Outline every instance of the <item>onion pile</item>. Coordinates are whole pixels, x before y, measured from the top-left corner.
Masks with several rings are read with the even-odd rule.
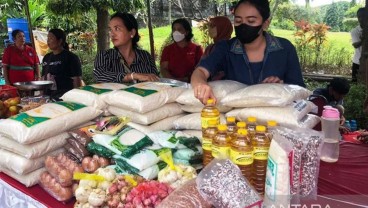
[[[95,172],[98,168],[108,166],[110,163],[111,162],[107,159],[103,157],[100,157],[96,155],[93,155],[93,157],[87,157],[83,158],[82,162],[82,166],[85,171],[89,173],[91,173]]]

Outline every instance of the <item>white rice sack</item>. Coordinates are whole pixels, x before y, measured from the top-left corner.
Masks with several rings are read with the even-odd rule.
[[[315,127],[320,121],[321,123],[321,121],[320,117],[317,116],[312,114],[308,114],[302,118],[298,123],[298,126],[296,127],[307,129],[311,129]]]
[[[100,110],[77,103],[67,102],[57,102],[53,103],[48,103],[36,108],[0,121],[0,133],[23,144],[27,144],[43,140],[62,133],[97,117],[101,112]]]
[[[23,175],[31,172],[37,169],[44,167],[44,162],[46,158],[47,155],[55,155],[57,154],[65,151],[65,149],[61,148],[59,149],[54,151],[49,154],[40,157],[35,159],[28,159],[16,154],[3,149],[0,149],[0,165],[1,167],[12,171],[20,175]]]
[[[159,154],[161,151],[161,149],[155,150],[151,150],[145,149],[147,150],[143,150],[137,154],[133,155],[130,159],[126,158],[119,155],[114,155],[114,157],[116,164],[117,165],[123,169],[128,171],[131,172],[136,172],[136,173],[148,168],[156,164],[161,160],[159,156]]]
[[[181,109],[186,112],[192,113],[196,113],[201,112],[204,107],[203,103],[202,105],[181,105]],[[223,105],[216,105],[216,106],[218,109],[220,113],[224,113],[228,112],[233,109],[232,107],[228,107]]]
[[[172,130],[174,127],[173,122],[177,119],[185,115],[183,114],[179,114],[181,115],[178,115],[166,118],[156,122],[150,125],[143,125],[132,122],[129,122],[127,125],[142,132],[146,134],[148,134],[155,131],[164,130]]]
[[[174,128],[180,130],[190,129],[191,130],[201,130],[201,114],[199,113],[193,113],[184,116],[174,121]],[[222,123],[226,123],[226,119],[224,115],[222,114],[220,114],[220,122]],[[231,110],[230,112],[232,112]]]
[[[132,111],[113,106],[108,106],[108,111],[117,116],[126,116],[130,118],[132,122],[144,125],[148,125],[168,117],[174,116],[183,113],[179,104],[177,103],[169,103],[159,108],[146,113],[139,113]]]
[[[208,82],[209,86],[211,86],[214,94],[217,100],[220,101],[228,94],[243,88],[247,86],[246,85],[242,83],[230,80],[220,80],[216,81]],[[196,98],[194,97],[194,93],[192,88],[185,90],[175,101],[181,104],[188,105],[203,106],[201,102]]]
[[[145,113],[157,109],[167,103],[174,102],[176,99],[186,88],[176,86],[172,84],[167,83],[155,82],[144,82],[142,83],[138,83],[121,90],[117,90],[110,93],[108,95],[106,98],[106,102],[110,105],[129,110],[141,113]]]
[[[1,168],[1,171],[13,178],[27,187],[30,187],[39,183],[39,181],[41,174],[46,170],[45,168],[41,168],[33,171],[27,174],[21,175],[18,174],[11,170],[9,170],[5,168]]]
[[[102,109],[106,107],[107,104],[106,104],[104,100],[107,94],[115,90],[123,89],[127,87],[126,85],[117,83],[97,83],[99,84],[94,84],[80,87],[80,88],[73,89],[65,93],[61,98],[64,101],[80,103],[89,106],[94,107],[98,109]]]
[[[159,171],[163,169],[167,166],[167,164],[161,161],[160,162],[137,173],[133,172],[130,172],[130,173],[125,170],[121,169],[120,167],[115,165],[115,171],[119,174],[132,174],[139,175],[148,180],[152,180],[157,178]]]
[[[28,159],[32,159],[40,157],[50,152],[60,148],[64,146],[67,142],[67,138],[69,138],[70,137],[68,133],[63,133],[56,136],[37,142],[29,144],[21,144],[12,139],[10,139],[4,136],[0,135],[0,148],[4,149],[11,152],[15,153]]]
[[[242,108],[247,107],[277,106],[285,106],[291,104],[293,101],[298,100],[306,99],[313,93],[305,88],[295,85],[282,84],[274,83],[267,83],[263,84],[252,85],[234,92],[228,95],[219,102],[225,106]]]
[[[190,160],[195,159],[202,158],[203,152],[203,150],[201,146],[200,145],[196,145],[195,148],[191,149],[187,148],[181,149],[179,149],[173,152],[173,157],[178,159],[185,160]]]
[[[265,123],[269,120],[275,120],[279,125],[283,126],[294,127],[299,125],[299,121],[313,109],[316,107],[312,102],[304,100],[295,101],[294,103],[285,107],[258,107],[250,108],[236,109],[231,111],[226,114],[226,116],[235,116],[239,120],[246,121],[248,117],[256,117],[257,121]]]

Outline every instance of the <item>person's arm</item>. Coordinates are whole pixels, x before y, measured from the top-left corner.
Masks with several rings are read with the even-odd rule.
[[[105,82],[122,83],[124,80],[124,78],[127,79],[131,76],[126,76],[123,72],[119,72],[108,70],[109,69],[113,67],[119,67],[117,66],[111,66],[114,64],[111,59],[108,56],[108,52],[106,51],[100,51],[97,55],[95,59],[94,68],[93,72],[95,80],[98,83]]]
[[[174,78],[169,71],[168,67],[169,65],[169,46],[167,46],[163,49],[160,62],[160,71],[161,77],[166,78],[174,79],[172,78]]]
[[[355,28],[351,31],[352,45],[355,48],[360,48],[358,47],[362,46],[362,40],[361,35],[362,35],[357,28]]]
[[[80,87],[82,83],[82,78],[81,80],[82,74],[82,70],[81,63],[79,58],[76,54],[72,53],[71,52],[70,59],[71,57],[70,62],[71,78],[73,81],[73,88],[78,88]]]
[[[5,82],[6,85],[10,85],[9,77],[8,72],[8,67],[9,69],[8,65],[3,65],[3,74]]]
[[[213,92],[211,87],[208,85],[207,80],[208,79],[210,75],[207,69],[206,69],[202,67],[197,67],[194,71],[191,78],[191,83],[195,97],[200,100],[203,104],[206,104],[208,99],[211,98],[215,100],[216,103],[216,98]]]
[[[40,80],[41,77],[39,68],[39,64],[37,64],[33,67],[35,68],[34,71],[35,74],[34,77],[35,80]]]
[[[10,63],[10,47],[7,47],[4,51],[3,57],[2,57],[3,73],[4,78],[5,82],[6,85],[10,85],[9,76],[8,72]]]

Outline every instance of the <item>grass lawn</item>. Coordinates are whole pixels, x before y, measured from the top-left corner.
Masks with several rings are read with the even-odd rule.
[[[333,47],[337,51],[341,49],[341,48],[345,48],[349,53],[353,54],[354,49],[351,45],[351,38],[349,32],[328,32],[328,45]],[[170,26],[163,27],[158,27],[153,29],[154,37],[155,51],[161,51],[161,48],[165,40],[169,37],[171,30]],[[142,48],[148,51],[150,46],[149,41],[148,29],[144,28],[139,30],[140,36],[141,34],[141,39],[139,43]],[[294,38],[293,33],[296,31],[276,29],[272,29],[273,34],[276,36],[283,37],[294,43]],[[194,28],[194,36],[195,42],[201,44],[202,40],[202,36],[200,31],[196,28]]]

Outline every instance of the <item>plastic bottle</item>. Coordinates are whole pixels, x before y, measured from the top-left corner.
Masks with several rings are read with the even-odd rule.
[[[229,158],[229,153],[231,145],[231,138],[227,133],[227,126],[223,124],[217,125],[218,131],[215,137],[212,142],[212,157],[222,159]]]
[[[267,135],[272,141],[273,136],[275,133],[276,129],[275,129],[277,125],[277,122],[273,120],[269,120],[268,122],[267,120]]]
[[[344,124],[344,126],[350,130],[351,130],[351,126],[349,120],[346,120]]]
[[[228,135],[233,138],[233,133],[234,135],[237,131],[237,126],[235,117],[231,116],[227,117],[226,116],[227,131]]]
[[[237,130],[231,137],[232,140],[236,138],[237,136],[237,132],[240,128],[241,129],[247,130],[246,125],[247,125],[246,122],[240,121],[238,123],[237,121],[236,127],[237,125]],[[250,139],[249,136],[249,132],[247,138]]]
[[[251,183],[252,179],[252,169],[254,157],[253,154],[253,148],[249,140],[247,130],[243,129],[239,129],[237,132],[237,136],[236,139],[232,140],[231,144],[230,153],[230,157],[231,161],[237,165],[241,171],[244,177],[246,177]]]
[[[247,127],[248,133],[250,138],[253,138],[255,134],[256,131],[257,121],[256,117],[248,117],[247,120]]]
[[[208,98],[207,103],[201,112],[201,120],[202,134],[207,127],[208,127],[208,123],[210,120],[214,120],[217,121],[217,124],[220,124],[220,117],[219,119],[220,113],[216,106],[215,108],[214,100],[213,99],[209,99]]]
[[[212,142],[215,137],[217,133],[217,121],[215,120],[210,120],[208,124],[209,125],[204,132],[202,136],[202,140],[203,158],[203,165],[205,166],[210,162],[211,162],[213,158],[212,153]]]
[[[258,193],[262,195],[264,194],[265,182],[266,173],[267,167],[268,153],[270,145],[270,139],[267,137],[266,132],[266,127],[264,126],[259,125],[257,126],[256,127],[256,133],[253,139],[251,139],[251,143],[254,149],[254,158],[253,167],[252,182],[254,187],[257,191]]]
[[[324,106],[324,109],[321,116],[322,132],[323,132],[325,137],[321,152],[321,160],[332,163],[337,161],[339,156],[339,142],[340,134],[339,130],[340,122],[340,115],[338,110],[337,109],[330,106]]]
[[[356,120],[351,120],[350,123],[351,130],[350,128],[351,131],[356,131],[357,129],[357,124]]]

